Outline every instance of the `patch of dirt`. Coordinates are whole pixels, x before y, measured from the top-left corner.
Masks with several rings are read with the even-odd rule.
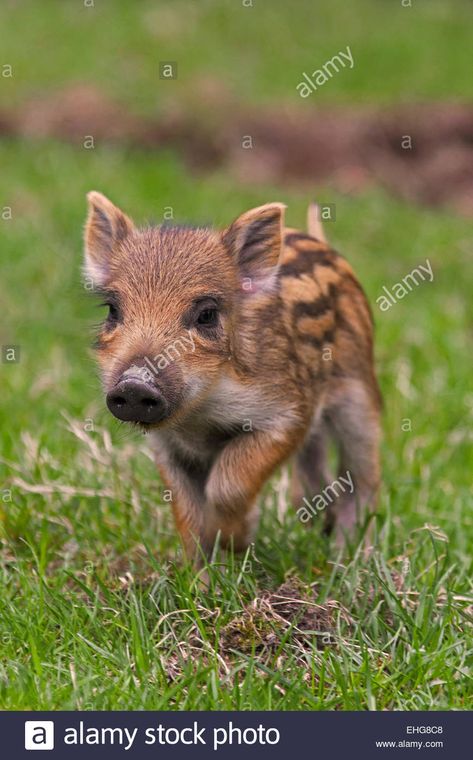
[[[242,614],[235,618],[222,629],[220,641],[222,654],[236,650],[247,653],[264,649],[273,649],[281,645],[295,643],[303,647],[308,646],[315,636],[317,645],[321,647],[335,643],[335,612],[342,609],[337,601],[330,601],[321,606],[315,602],[316,594],[314,589],[294,578],[287,581],[274,592],[266,592],[256,598],[244,609]],[[348,622],[347,612],[341,610]]]
[[[300,666],[301,679],[305,681],[311,677],[308,670],[308,654],[312,655],[313,640],[320,649],[328,645],[339,646],[341,637],[337,631],[337,621],[340,615],[350,628],[354,624],[347,612],[337,601],[331,600],[323,605],[315,603],[316,593],[313,587],[306,585],[296,577],[292,577],[274,591],[264,591],[254,599],[236,616],[220,630],[218,651],[211,644],[203,639],[198,626],[194,624],[184,640],[176,641],[176,652],[162,654],[161,662],[170,682],[180,679],[185,665],[186,671],[195,669],[196,675],[203,666],[214,665],[217,656],[219,675],[222,681],[244,678],[245,669],[241,667],[241,657],[255,656],[254,661],[264,675],[266,668],[276,668],[283,674],[288,665],[288,653]],[[214,620],[215,626],[221,613],[220,609],[206,610],[199,607],[199,614],[204,613],[207,619]],[[279,691],[284,689],[278,684]],[[239,663],[237,670],[233,668]],[[159,622],[156,629],[160,629]]]
[[[193,169],[201,171],[224,167],[230,171],[237,181],[311,184],[328,181],[341,192],[357,193],[372,184],[378,184],[407,200],[433,206],[447,206],[462,214],[473,214],[473,107],[455,103],[412,104],[386,108],[360,106],[316,108],[308,104],[251,110],[234,101],[221,87],[210,87],[204,84],[195,94],[196,107],[188,110],[175,106],[159,117],[141,119],[91,85],[76,85],[55,93],[40,96],[26,103],[14,113],[0,113],[0,137],[14,134],[27,139],[53,137],[81,144],[91,136],[96,146],[105,141],[124,143],[150,150],[174,148]]]
[[[141,130],[140,120],[129,113],[125,107],[109,99],[93,86],[80,85],[47,95],[38,96],[23,105],[16,115],[17,132],[20,136],[26,138],[42,138],[51,137],[70,140],[74,142],[83,142],[87,136],[92,136],[97,141],[105,140],[109,141],[132,140],[139,139]]]
[[[81,146],[89,146],[91,137],[96,148],[103,142],[122,143],[147,149],[175,148],[182,153],[191,166],[198,168],[218,164],[223,158],[216,142],[202,124],[196,124],[190,115],[185,116],[175,107],[162,118],[141,118],[129,112],[125,106],[111,99],[92,85],[75,85],[63,90],[37,96],[26,103],[14,113],[0,113],[0,134],[13,134],[26,139],[54,138],[73,142]]]
[[[341,192],[356,193],[371,185],[380,184],[390,192],[406,200],[432,206],[448,206],[459,213],[473,214],[473,107],[441,103],[427,105],[412,105],[387,109],[359,108],[327,108],[311,111],[291,110],[253,115],[245,121],[246,134],[251,135],[255,147],[251,150],[231,150],[229,154],[231,167],[238,178],[245,181],[324,182],[328,180]]]

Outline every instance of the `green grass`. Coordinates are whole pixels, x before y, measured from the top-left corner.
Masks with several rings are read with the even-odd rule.
[[[315,524],[307,531],[288,508],[286,469],[265,488],[263,518],[254,547],[247,558],[216,557],[207,591],[183,563],[164,492],[148,452],[147,439],[118,425],[106,411],[89,347],[93,324],[102,315],[79,281],[86,191],[103,190],[138,222],[162,220],[165,207],[173,206],[175,219],[224,225],[245,209],[273,199],[288,203],[288,224],[303,227],[309,192],[280,186],[244,186],[223,173],[192,177],[177,156],[101,146],[88,151],[54,142],[1,141],[1,208],[12,207],[12,220],[1,220],[0,345],[20,345],[20,362],[1,366],[0,540],[0,707],[7,709],[464,709],[472,707],[473,516],[471,479],[473,272],[471,266],[471,225],[468,220],[402,203],[376,190],[354,197],[336,195],[330,187],[314,187],[310,195],[336,204],[337,221],[326,226],[329,237],[353,264],[374,306],[377,327],[376,358],[384,399],[383,485],[373,556],[364,559],[357,543],[340,557]],[[156,3],[100,5],[89,11],[74,3],[5,5],[1,12],[2,60],[14,63],[18,77],[0,82],[0,104],[20,103],[24,97],[73,81],[93,81],[145,112],[164,105],[174,97],[192,102],[194,82],[210,73],[253,103],[290,97],[301,70],[347,44],[358,45],[360,66],[320,90],[322,100],[390,100],[403,97],[468,96],[471,31],[464,17],[471,12],[467,3],[415,2],[412,10],[381,2],[304,3],[295,15],[288,4],[256,2],[252,10],[218,3],[186,4],[189,22],[175,25],[183,3],[166,4],[167,26],[154,21]],[[263,607],[269,597],[288,577],[310,585],[326,627],[302,637]],[[376,297],[429,257],[435,275],[384,314],[375,306]],[[173,95],[164,96],[155,75],[156,60],[178,60],[180,77]]]
[[[471,629],[473,520],[471,510],[471,374],[472,272],[468,265],[469,223],[435,212],[421,211],[376,194],[352,199],[320,190],[321,196],[337,202],[337,220],[327,232],[354,264],[372,300],[428,256],[435,280],[421,285],[386,313],[376,310],[378,367],[385,399],[384,483],[375,553],[367,563],[357,551],[338,559],[316,525],[305,531],[291,511],[281,517],[280,508],[288,499],[284,472],[266,489],[264,517],[249,568],[239,558],[213,568],[211,591],[203,591],[182,564],[167,504],[143,437],[120,428],[106,412],[88,349],[91,324],[99,318],[93,301],[80,287],[81,227],[85,210],[83,192],[98,184],[138,220],[161,217],[164,206],[174,205],[176,218],[225,223],[244,208],[274,197],[288,202],[289,223],[303,224],[307,195],[283,192],[280,188],[241,188],[225,194],[227,179],[223,174],[192,180],[172,156],[149,161],[148,156],[109,150],[85,152],[52,143],[39,146],[1,145],[0,159],[14,217],[3,223],[1,298],[8,318],[1,326],[1,344],[19,344],[22,356],[18,365],[2,366],[3,503],[0,704],[7,708],[214,708],[261,709],[466,708],[471,705]],[[221,641],[221,630],[240,616],[245,606],[266,589],[276,589],[289,574],[316,585],[317,603],[337,602],[329,644],[318,650],[316,634],[301,646],[274,623],[278,646],[256,651],[229,651]]]
[[[413,7],[403,7],[400,0],[299,0],[291,5],[285,0],[253,0],[253,7],[244,7],[241,0],[159,0],[97,2],[90,8],[82,2],[51,0],[47,3],[5,3],[0,12],[1,61],[13,67],[13,78],[0,79],[0,106],[22,102],[26,96],[37,95],[39,89],[52,90],[70,83],[91,82],[142,112],[152,112],[185,99],[197,108],[202,97],[199,84],[220,82],[220,86],[255,104],[285,100],[302,101],[295,88],[303,71],[311,72],[349,44],[355,60],[354,69],[343,71],[309,99],[311,106],[322,102],[411,100],[471,97],[470,52],[473,40],[473,10],[468,0],[412,0]],[[177,61],[179,78],[173,82],[158,80],[159,61]]]

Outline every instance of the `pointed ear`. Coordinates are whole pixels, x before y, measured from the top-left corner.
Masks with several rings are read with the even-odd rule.
[[[109,274],[110,264],[110,258],[115,247],[131,233],[134,227],[132,221],[119,209],[101,193],[93,191],[87,194],[88,206],[88,215],[85,230],[85,275],[91,279],[94,287],[102,287],[106,282]]]
[[[271,271],[279,262],[282,244],[285,205],[280,203],[271,203],[249,210],[236,219],[233,223],[223,234],[223,242],[236,259],[242,278],[260,278],[269,275]]]

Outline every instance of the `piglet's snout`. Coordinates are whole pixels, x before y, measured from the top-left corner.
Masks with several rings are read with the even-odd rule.
[[[136,376],[130,376],[126,373],[107,394],[106,401],[109,411],[117,418],[123,421],[150,424],[160,422],[167,414],[167,403],[158,387]]]

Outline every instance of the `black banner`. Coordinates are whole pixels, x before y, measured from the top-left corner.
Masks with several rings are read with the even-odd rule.
[[[470,756],[472,716],[469,712],[249,712],[6,712],[0,713],[1,753],[4,758],[31,758],[31,751],[49,751],[51,758],[145,758],[229,758],[252,757],[288,760],[293,752],[303,753],[304,758],[328,757],[332,760],[358,758],[412,757],[413,753],[420,757],[465,758]]]

